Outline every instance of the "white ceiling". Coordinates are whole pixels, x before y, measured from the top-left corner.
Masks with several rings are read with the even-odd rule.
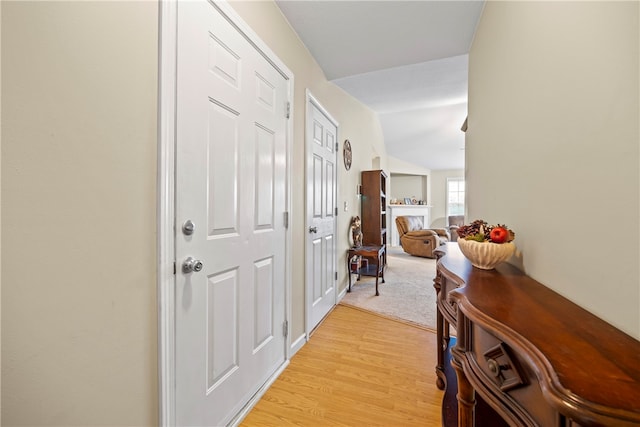
[[[434,170],[464,168],[464,134],[459,130],[467,115],[467,73],[468,53],[477,22],[484,4],[483,0],[463,1],[452,0],[440,1],[423,0],[409,1],[369,1],[279,0],[277,4],[296,32],[322,68],[327,78],[378,113],[384,134],[388,155]]]

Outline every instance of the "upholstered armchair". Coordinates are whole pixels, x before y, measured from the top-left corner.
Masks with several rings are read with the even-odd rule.
[[[460,226],[464,225],[464,215],[452,215],[448,217],[448,227],[451,237],[451,241],[457,241],[458,237],[457,231]]]
[[[446,229],[423,229],[422,217],[414,216],[398,216],[396,219],[396,225],[399,233],[401,246],[405,252],[415,256],[434,258],[434,250],[451,239]]]

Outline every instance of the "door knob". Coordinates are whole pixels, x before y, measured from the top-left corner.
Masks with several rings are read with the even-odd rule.
[[[203,267],[203,263],[199,260],[195,259],[191,257],[189,257],[183,262],[182,269],[183,273],[186,273],[197,272],[201,271]]]
[[[309,227],[309,233],[317,233],[317,227],[313,226],[315,227]]]

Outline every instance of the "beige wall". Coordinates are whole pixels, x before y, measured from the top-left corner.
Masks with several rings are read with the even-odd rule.
[[[390,193],[390,198],[395,198],[402,201],[406,198],[414,198],[419,201],[422,200],[422,201],[426,200],[427,194],[426,176],[418,175],[391,174],[390,181],[391,192]]]
[[[486,4],[471,50],[469,65],[469,117],[466,144],[466,168],[469,217],[508,224],[516,231],[516,241],[525,269],[531,276],[633,336],[640,339],[639,210],[639,2],[495,2]]]
[[[431,170],[396,158],[391,156],[387,156],[388,168],[391,173],[404,174],[421,175],[428,176],[431,174]]]
[[[157,406],[156,213],[156,167],[158,4],[151,2],[2,2],[2,17],[2,302],[2,420],[5,425],[156,425]]]
[[[2,278],[0,273],[0,368],[2,365],[2,343],[1,336],[2,338],[1,327],[2,323],[1,321],[2,317],[1,302]],[[0,425],[2,425],[2,373],[1,375],[2,369],[0,369]],[[2,112],[2,86],[0,83],[0,122],[1,122]],[[0,176],[1,177],[1,158],[2,134],[0,130]],[[0,82],[2,81],[2,59],[0,54]],[[0,227],[0,260],[2,259],[1,252],[1,243],[2,239],[1,226]],[[2,22],[2,2],[0,2],[0,23]],[[0,47],[2,45],[1,26],[0,24]],[[0,177],[0,200],[1,200],[1,181]],[[0,211],[0,225],[1,223],[1,208]],[[2,127],[0,123],[0,129]],[[1,47],[0,50],[1,53]]]
[[[2,421],[8,425],[154,425],[158,422],[156,252],[156,206],[158,2],[2,2],[2,263]],[[330,83],[271,1],[267,2],[232,2],[234,8],[295,74],[292,211],[293,249],[293,306],[292,335],[294,339],[304,334],[305,150],[304,136],[305,94],[307,87],[340,124],[339,140],[350,139],[354,151],[351,171],[339,168],[339,207],[346,201],[350,210],[339,215],[339,254],[348,248],[349,218],[361,210],[355,189],[360,180],[360,171],[378,164],[385,169],[387,163],[381,128],[374,113]],[[346,287],[346,270],[339,269],[339,288]]]
[[[419,200],[422,199],[428,202],[431,200],[431,170],[422,167],[396,158],[391,156],[387,156],[388,171],[390,172],[389,192],[390,196],[398,199],[415,195]],[[408,178],[408,183],[401,183],[403,174]],[[410,188],[414,188],[413,192]],[[397,187],[399,183],[400,188]],[[405,188],[402,188],[404,184]]]
[[[375,158],[380,157],[381,169],[387,169],[386,151],[381,128],[375,114],[325,78],[323,72],[289,25],[276,5],[270,1],[234,1],[230,3],[239,14],[295,75],[293,152],[292,185],[293,277],[293,306],[292,335],[294,339],[304,334],[304,245],[306,236],[305,221],[305,138],[304,131],[305,109],[305,92],[307,88],[339,123],[340,152],[338,174],[339,191],[338,242],[338,267],[343,265],[345,252],[349,245],[349,223],[351,216],[360,214],[360,207],[356,192],[356,185],[360,183],[360,171],[376,167]],[[349,138],[353,152],[353,163],[350,170],[346,172],[341,159],[342,142]],[[346,269],[338,268],[339,285],[341,290],[347,285]],[[349,207],[348,213],[343,211],[345,200]]]

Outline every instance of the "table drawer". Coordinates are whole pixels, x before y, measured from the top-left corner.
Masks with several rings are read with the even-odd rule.
[[[558,413],[545,400],[535,373],[530,367],[509,345],[481,327],[472,323],[470,329],[470,348],[466,356],[469,362],[473,375],[479,383],[486,387],[490,395],[494,396],[500,412],[506,414],[512,425],[535,426],[557,426],[564,425]]]
[[[438,305],[442,313],[450,324],[455,327],[457,320],[457,304],[448,298],[448,293],[452,290],[458,287],[453,281],[447,279],[446,277],[442,276],[441,279],[441,290],[438,296]]]

